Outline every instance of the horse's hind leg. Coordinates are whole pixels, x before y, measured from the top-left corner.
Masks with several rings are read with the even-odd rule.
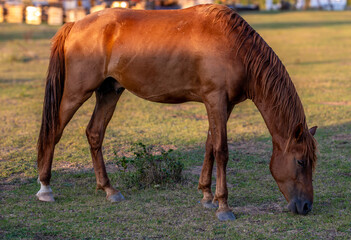
[[[107,199],[112,202],[124,200],[124,198],[122,194],[111,186],[106,170],[103,158],[102,149],[102,144],[106,128],[114,112],[117,103],[124,89],[112,78],[107,78],[103,83],[96,92],[96,104],[94,112],[87,128],[86,133],[90,147],[96,178],[97,184],[97,188],[105,191]]]
[[[72,94],[65,91],[63,94],[60,105],[59,116],[59,126],[56,128],[55,133],[54,143],[50,144],[44,142],[44,152],[40,154],[40,157],[38,157],[38,161],[39,179],[41,185],[41,189],[39,191],[36,195],[40,201],[53,202],[54,200],[51,188],[50,187],[51,171],[54,152],[55,145],[58,143],[62,135],[64,129],[75,113],[84,102],[91,96],[92,92],[82,93],[78,93]]]

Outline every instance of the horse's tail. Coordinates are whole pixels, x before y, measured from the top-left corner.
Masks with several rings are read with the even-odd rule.
[[[47,75],[45,94],[43,106],[42,122],[38,142],[38,166],[42,158],[45,150],[45,146],[52,146],[55,141],[55,133],[59,125],[59,113],[60,105],[63,93],[64,84],[65,78],[65,58],[64,47],[65,41],[70,31],[74,24],[75,23],[71,22],[65,24],[56,34],[52,39],[52,43],[50,60]]]

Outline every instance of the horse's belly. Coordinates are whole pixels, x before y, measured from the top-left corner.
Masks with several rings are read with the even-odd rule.
[[[189,101],[202,101],[198,93],[199,91],[198,75],[195,62],[193,59],[182,56],[180,59],[179,56],[174,57],[165,55],[151,56],[140,54],[136,54],[132,56],[125,54],[112,59],[109,68],[110,73],[123,87],[140,97],[151,101],[169,103],[179,103]]]
[[[155,102],[170,103],[180,103],[188,101],[201,101],[201,98],[198,93],[198,89],[197,89],[183,79],[170,79],[165,77],[163,78],[159,76],[148,77],[144,76],[126,76],[122,74],[116,78],[119,83],[125,88],[134,94],[144,99]]]

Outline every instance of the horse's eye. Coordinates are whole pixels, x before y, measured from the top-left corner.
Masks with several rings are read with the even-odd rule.
[[[305,167],[305,161],[303,160],[297,160],[298,165],[302,167]]]

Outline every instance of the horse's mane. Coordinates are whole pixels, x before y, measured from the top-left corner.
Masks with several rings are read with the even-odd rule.
[[[218,25],[227,36],[234,39],[232,49],[236,52],[237,56],[242,56],[245,69],[248,76],[248,86],[247,97],[253,101],[259,97],[269,101],[277,116],[283,120],[288,129],[289,136],[293,136],[293,132],[298,124],[302,122],[304,129],[308,129],[302,104],[288,73],[279,58],[263,39],[242,17],[233,10],[222,5],[203,5],[203,12],[208,16],[212,16],[214,24]],[[314,139],[310,134],[305,132],[301,139],[306,143],[304,155],[310,160],[314,170],[317,159],[316,154],[316,143]]]

